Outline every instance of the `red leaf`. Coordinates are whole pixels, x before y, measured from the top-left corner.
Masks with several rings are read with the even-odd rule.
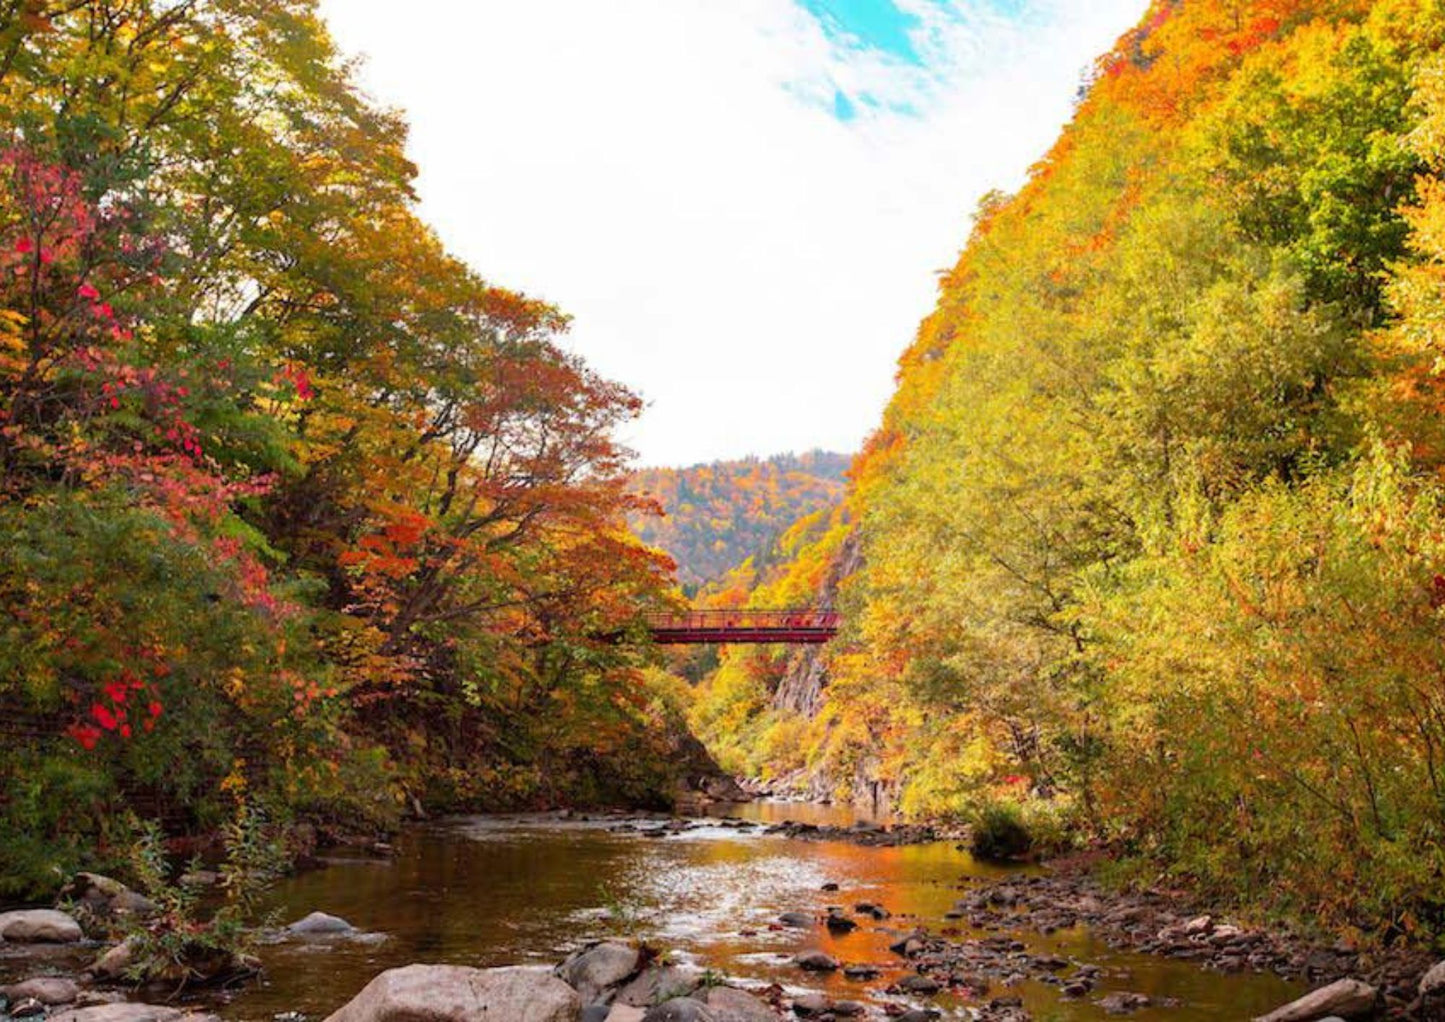
[[[102,732],[87,724],[74,723],[67,728],[67,733],[77,741],[85,750],[93,750]]]

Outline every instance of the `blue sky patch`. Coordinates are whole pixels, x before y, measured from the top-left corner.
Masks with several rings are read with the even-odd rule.
[[[963,70],[954,60],[945,37],[953,31],[1001,19],[1023,26],[1044,12],[1037,0],[791,0],[816,22],[843,63],[856,61],[892,76],[891,84],[874,91],[829,72],[817,80],[786,83],[784,87],[843,124],[850,124],[874,115],[918,117],[934,92]]]
[[[990,23],[1007,22],[1021,29],[1044,18],[1050,7],[1036,0],[792,0],[824,33],[838,62],[868,68],[868,85],[856,75],[825,71],[817,77],[784,83],[782,87],[844,125],[880,116],[920,117],[934,95],[978,61],[987,61],[987,54],[968,48],[967,39],[980,39]],[[964,49],[958,53],[959,39],[965,39]]]
[[[847,47],[877,50],[910,64],[922,66],[923,60],[916,48],[912,33],[920,27],[920,19],[915,15],[901,9],[891,0],[795,0],[798,4],[814,16],[833,40]]]

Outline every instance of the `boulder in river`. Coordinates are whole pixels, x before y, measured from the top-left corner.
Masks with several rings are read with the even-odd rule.
[[[297,936],[322,936],[347,934],[355,932],[355,927],[342,918],[319,911],[314,911],[286,927],[286,933]]]
[[[96,979],[110,980],[122,978],[133,964],[134,959],[135,943],[130,937],[106,951],[86,970]]]
[[[718,1022],[776,1022],[779,1014],[762,1000],[746,991],[731,987],[718,986],[710,989],[706,996],[706,1004]]]
[[[1097,1003],[1107,1014],[1116,1015],[1127,1014],[1150,1006],[1152,1002],[1149,996],[1142,994],[1130,992],[1118,992],[1104,996]]]
[[[615,1003],[640,1007],[648,1007],[673,998],[691,995],[702,985],[703,973],[694,967],[665,965],[654,963],[620,989],[615,996]]]
[[[8,942],[25,943],[72,943],[80,941],[83,937],[81,928],[74,918],[62,911],[51,909],[31,909],[0,913],[0,938]]]
[[[91,872],[80,872],[61,890],[61,899],[73,902],[81,909],[99,919],[110,919],[124,917],[147,917],[155,914],[159,910],[155,902],[111,877]]]
[[[911,974],[901,977],[895,985],[901,992],[909,994],[930,996],[938,993],[941,988],[940,983],[932,977],[920,974]]]
[[[517,967],[481,970],[462,966],[416,964],[382,972],[348,1003],[329,1016],[326,1022],[412,1022],[421,1018],[431,1022],[474,1022],[477,1018],[527,1022],[576,1022],[582,1011],[582,1002],[576,991],[550,972]]]
[[[1331,1016],[1347,1019],[1364,1018],[1374,1012],[1378,999],[1378,992],[1374,987],[1354,979],[1342,979],[1311,992],[1296,1000],[1256,1020],[1256,1022],[1318,1022]]]
[[[557,967],[556,974],[579,992],[584,1003],[590,1004],[598,1000],[604,992],[618,986],[637,972],[641,964],[641,953],[637,948],[617,942],[602,942],[587,947],[575,953]]]
[[[689,997],[681,997],[668,1000],[650,1009],[644,1014],[642,1022],[717,1022],[716,1017],[704,1003]]]
[[[124,1002],[73,1009],[49,1016],[48,1022],[219,1022],[217,1016],[207,1013],[189,1012],[179,1008],[131,1002]]]
[[[795,957],[794,964],[805,971],[822,972],[829,972],[836,971],[839,967],[838,961],[828,954],[820,950],[809,950],[801,953]]]
[[[806,993],[796,998],[793,1003],[793,1013],[801,1018],[815,1018],[830,1014],[834,1005],[831,999],[821,993]]]
[[[865,901],[856,903],[853,910],[860,914],[869,916],[878,921],[887,920],[890,916],[888,910],[875,903]]]
[[[32,978],[0,989],[13,1003],[29,997],[50,1006],[71,1004],[77,1000],[80,994],[79,986],[72,979],[56,976],[45,976]]]

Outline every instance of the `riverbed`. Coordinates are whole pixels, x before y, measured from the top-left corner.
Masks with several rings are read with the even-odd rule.
[[[392,856],[333,855],[324,867],[289,878],[270,893],[268,907],[280,924],[318,910],[344,917],[362,935],[270,944],[263,948],[265,975],[219,1009],[228,1021],[269,1022],[280,1012],[299,1011],[316,1020],[342,1004],[383,969],[418,962],[494,966],[524,963],[551,964],[586,941],[608,936],[643,938],[676,958],[752,986],[780,985],[791,991],[815,990],[869,1004],[879,1018],[888,1003],[934,1006],[947,1018],[968,1018],[971,1001],[947,994],[925,999],[890,995],[885,990],[907,967],[887,946],[918,925],[943,933],[962,925],[945,918],[971,877],[1005,875],[1010,871],[978,862],[951,842],[876,848],[842,841],[800,841],[737,825],[739,819],[765,824],[788,820],[847,825],[854,817],[842,808],[762,801],[732,808],[724,818],[658,837],[655,822],[545,815],[455,818],[413,827],[399,836]],[[1034,981],[991,989],[986,997],[1019,996],[1037,1019],[1090,1020],[1111,1017],[1095,1002],[1114,990],[1146,994],[1157,1003],[1130,1017],[1182,1021],[1252,1018],[1300,994],[1302,987],[1270,975],[1214,973],[1184,962],[1112,951],[1081,929],[1051,935],[1017,934],[1032,950],[1102,967],[1102,981],[1086,999],[1065,999],[1055,985]],[[860,917],[857,931],[835,935],[820,925],[800,930],[777,925],[781,912],[821,913],[864,901],[878,903],[892,914],[886,921]],[[882,974],[865,982],[801,972],[791,961],[797,953],[816,947],[844,963],[875,963]]]

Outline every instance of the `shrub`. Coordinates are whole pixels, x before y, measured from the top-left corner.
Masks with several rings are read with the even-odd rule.
[[[1028,853],[1034,846],[1033,837],[1025,821],[1024,810],[1015,802],[991,801],[983,804],[971,814],[971,851],[978,858],[994,861],[1016,859]]]

